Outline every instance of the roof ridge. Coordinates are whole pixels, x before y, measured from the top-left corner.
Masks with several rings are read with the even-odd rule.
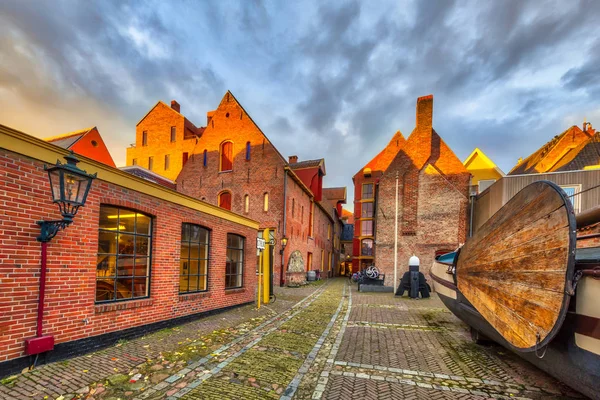
[[[93,126],[88,128],[87,128],[62,134],[58,135],[51,136],[46,138],[43,138],[44,141],[49,142],[67,138],[72,136],[84,134],[90,131],[95,128],[97,127]]]

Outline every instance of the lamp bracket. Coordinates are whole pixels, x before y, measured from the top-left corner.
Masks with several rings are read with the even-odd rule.
[[[48,242],[55,237],[59,230],[63,230],[72,223],[72,220],[62,220],[46,221],[43,220],[35,222],[40,226],[41,230],[40,236],[36,237],[39,242]]]

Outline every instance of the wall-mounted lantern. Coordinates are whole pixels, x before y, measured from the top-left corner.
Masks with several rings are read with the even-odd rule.
[[[89,174],[77,167],[78,160],[72,152],[64,158],[68,161],[65,165],[59,161],[51,167],[45,166],[45,170],[48,172],[53,202],[58,204],[63,220],[37,221],[42,231],[37,239],[41,244],[41,264],[36,337],[25,340],[25,350],[27,355],[33,355],[52,350],[54,346],[54,337],[50,335],[43,335],[43,323],[45,287],[47,264],[47,244],[59,231],[64,229],[71,224],[79,208],[85,204],[92,182],[96,178],[96,174]]]
[[[281,240],[281,247],[280,254],[283,255],[285,248],[287,245],[288,239],[287,237],[283,237]]]

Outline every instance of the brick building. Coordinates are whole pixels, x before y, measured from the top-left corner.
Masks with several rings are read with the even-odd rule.
[[[393,285],[395,230],[396,193],[398,198],[398,280],[408,268],[408,258],[414,254],[421,259],[421,271],[427,274],[437,251],[454,249],[466,240],[467,222],[468,194],[470,175],[461,162],[432,127],[433,107],[433,95],[417,99],[416,116],[416,127],[406,140],[400,132],[396,133],[386,148],[354,175],[355,193],[354,217],[355,221],[353,249],[353,267],[355,271],[374,264],[386,275],[385,285]],[[398,178],[398,191],[396,192],[396,180]]]
[[[43,334],[54,335],[55,349],[46,354],[45,361],[52,361],[64,356],[114,343],[118,340],[197,317],[202,314],[254,301],[256,294],[256,239],[258,223],[248,218],[198,200],[82,156],[80,167],[90,173],[97,173],[85,205],[79,210],[72,224],[48,243],[48,264]],[[24,340],[35,336],[40,276],[40,243],[35,239],[41,232],[35,221],[60,219],[58,207],[53,203],[45,165],[54,164],[69,152],[63,148],[0,125],[0,269],[0,376],[27,367],[31,360],[24,356]]]
[[[138,124],[136,131],[136,145],[127,149],[127,165],[137,164],[176,181],[177,191],[243,215],[260,222],[259,235],[275,244],[268,245],[269,265],[273,278],[270,284],[284,284],[290,264],[296,279],[304,279],[306,270],[318,270],[329,276],[336,266],[334,234],[342,232],[336,226],[336,215],[329,202],[323,203],[323,178],[326,173],[324,159],[299,161],[295,155],[286,160],[239,103],[231,92],[227,92],[216,109],[207,113],[207,127],[197,127],[180,114],[179,104],[173,100],[171,108],[160,101]],[[282,238],[287,238],[287,245],[282,253]]]

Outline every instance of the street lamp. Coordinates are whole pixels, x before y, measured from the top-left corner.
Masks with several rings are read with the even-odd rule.
[[[54,203],[57,203],[63,218],[62,220],[46,221],[36,221],[41,228],[41,233],[37,240],[43,243],[50,241],[59,231],[72,223],[73,219],[79,208],[85,204],[91,186],[92,180],[96,178],[96,174],[91,175],[76,166],[79,161],[72,151],[70,154],[64,157],[67,161],[66,165],[57,160],[56,165],[49,167],[44,167],[48,174]]]
[[[47,264],[47,244],[59,231],[64,229],[71,224],[79,208],[85,204],[91,185],[97,174],[89,174],[77,167],[78,160],[72,152],[64,157],[68,163],[64,164],[57,160],[56,165],[49,167],[45,165],[44,169],[48,172],[53,202],[58,204],[63,220],[37,221],[42,233],[36,238],[41,244],[41,264],[36,337],[25,340],[25,346],[26,354],[33,355],[52,350],[54,345],[54,337],[50,335],[43,335],[43,323],[45,287]]]
[[[280,254],[282,254],[283,255],[285,248],[287,245],[288,239],[287,237],[283,237],[281,240],[281,247]]]

